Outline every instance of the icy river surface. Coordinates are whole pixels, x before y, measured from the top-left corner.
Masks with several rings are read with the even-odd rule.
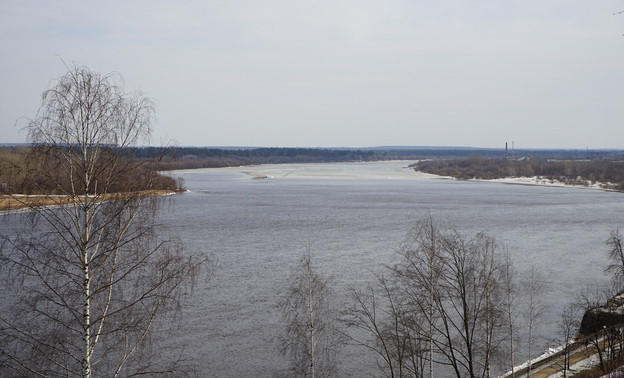
[[[210,279],[201,281],[187,308],[179,340],[171,340],[172,347],[184,347],[184,355],[193,359],[205,376],[251,377],[288,376],[286,360],[279,353],[283,325],[277,304],[288,284],[289,274],[309,246],[314,264],[320,273],[333,277],[338,307],[349,304],[348,288],[359,288],[373,281],[373,273],[382,272],[396,257],[396,249],[416,220],[431,214],[434,218],[451,223],[466,235],[485,231],[508,247],[517,270],[522,271],[533,263],[546,276],[551,288],[544,298],[548,305],[538,351],[558,336],[557,324],[563,307],[573,300],[578,289],[588,285],[595,287],[609,283],[604,271],[607,252],[605,242],[611,230],[624,226],[624,194],[578,188],[543,187],[442,179],[414,172],[405,167],[411,162],[376,162],[369,163],[303,164],[178,171],[174,175],[183,177],[190,192],[173,196],[161,218],[184,242],[188,251],[200,251],[211,254],[214,266]],[[340,376],[379,376],[373,355],[361,348],[346,346],[338,356]]]

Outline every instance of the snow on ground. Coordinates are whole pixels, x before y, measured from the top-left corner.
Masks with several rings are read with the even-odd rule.
[[[591,356],[572,365],[570,367],[569,371],[573,372],[577,372],[590,369],[599,364],[599,358],[597,354],[592,354]],[[549,378],[559,378],[564,376],[562,371],[560,372],[549,376]]]
[[[532,177],[511,177],[496,179],[487,180],[475,179],[475,181],[495,182],[499,183],[523,185],[549,186],[558,187],[574,187],[591,189],[606,190],[614,185],[608,183],[594,182],[590,182],[586,185],[577,185],[567,184],[564,182],[557,180],[553,180],[540,176],[534,176]]]
[[[563,350],[563,346],[559,346],[557,347],[549,347],[547,351],[536,357],[530,360],[531,365],[534,366],[538,363],[555,354]],[[528,367],[529,361],[523,363],[514,367],[514,371],[517,372]],[[511,376],[511,370],[506,372],[503,376]],[[539,368],[534,368],[533,372],[538,371],[541,367]],[[545,367],[549,365],[543,366]]]

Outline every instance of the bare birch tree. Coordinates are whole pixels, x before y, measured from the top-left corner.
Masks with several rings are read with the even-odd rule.
[[[624,287],[624,257],[623,240],[622,236],[619,232],[619,229],[611,232],[610,236],[606,243],[609,247],[609,254],[610,264],[607,266],[606,271],[612,273],[613,281],[617,289]]]
[[[455,231],[448,231],[442,239],[441,254],[444,263],[440,283],[441,294],[437,304],[441,326],[437,328],[442,340],[438,348],[444,355],[458,377],[468,376],[473,377],[487,375],[491,370],[492,358],[501,346],[504,335],[503,299],[502,284],[499,279],[501,275],[501,262],[498,250],[499,246],[492,237],[478,233],[474,238],[468,239]]]
[[[583,314],[580,324],[579,331],[585,338],[586,346],[589,345],[595,349],[598,356],[599,364],[602,371],[605,372],[606,365],[605,363],[608,359],[608,349],[604,342],[609,339],[609,332],[605,325],[599,321],[587,321],[591,316],[588,317],[592,312],[608,304],[610,299],[616,294],[614,288],[594,288],[587,286],[579,291],[575,297],[575,301],[572,305],[575,311],[578,311]]]
[[[379,290],[371,288],[365,292],[355,292],[356,309],[350,312],[361,328],[373,335],[372,341],[360,343],[382,357],[382,370],[389,376],[416,376],[433,375],[433,365],[448,366],[457,377],[491,376],[494,364],[498,363],[506,353],[502,353],[502,346],[514,327],[509,327],[509,319],[514,317],[513,302],[513,275],[500,253],[501,246],[491,237],[480,233],[469,239],[451,228],[441,227],[430,217],[418,223],[399,250],[399,262],[391,268],[391,280],[379,279]],[[412,357],[410,350],[393,340],[412,340],[419,345],[418,355]],[[412,371],[405,369],[404,362],[411,359],[421,361],[421,369]],[[384,332],[388,328],[393,332]]]
[[[394,274],[402,284],[402,291],[407,298],[405,302],[410,308],[406,311],[410,314],[419,314],[425,322],[425,326],[421,326],[420,331],[421,338],[427,343],[428,376],[432,378],[434,374],[434,355],[436,348],[435,339],[437,335],[435,331],[439,317],[437,313],[438,308],[436,304],[440,297],[439,282],[443,264],[440,251],[440,227],[429,214],[428,218],[418,221],[398,250],[402,261],[392,268]]]
[[[563,376],[567,378],[569,367],[570,369],[571,344],[578,329],[578,315],[576,306],[572,305],[569,305],[563,310],[559,326],[564,342],[564,347]],[[602,365],[602,354],[600,359]]]
[[[341,338],[336,327],[336,312],[332,311],[330,302],[331,292],[331,284],[329,279],[318,274],[313,268],[309,252],[302,260],[299,270],[294,273],[290,287],[281,305],[283,317],[287,324],[282,353],[290,358],[292,371],[298,376],[313,377],[324,377],[336,375],[336,365],[335,356],[340,346]]]
[[[519,315],[519,311],[517,305],[518,290],[517,285],[516,272],[511,261],[510,253],[507,250],[505,254],[505,259],[502,270],[505,307],[505,313],[508,333],[509,351],[509,361],[511,369],[511,377],[515,378],[515,369],[516,335],[515,331],[516,327],[517,319]]]
[[[524,299],[524,315],[526,320],[527,332],[527,356],[528,360],[527,371],[527,376],[531,377],[532,366],[531,362],[533,354],[533,347],[535,343],[535,336],[539,331],[541,322],[540,321],[545,309],[545,305],[543,299],[543,293],[546,290],[544,280],[541,275],[537,270],[533,264],[529,269],[526,275],[526,279],[523,284],[526,295]]]
[[[137,374],[174,374],[178,367],[149,347],[155,326],[163,325],[166,316],[176,314],[182,296],[192,287],[200,262],[183,251],[179,242],[167,238],[154,221],[160,199],[146,195],[156,177],[127,155],[127,147],[148,141],[153,115],[152,103],[140,93],[130,95],[124,91],[120,75],[114,74],[102,75],[83,67],[74,66],[43,94],[41,106],[35,118],[28,120],[26,127],[33,161],[27,174],[33,186],[38,186],[47,194],[43,197],[57,206],[45,206],[30,202],[30,210],[16,235],[2,235],[1,266],[2,290],[10,294],[0,315],[0,354],[2,375],[49,376],[131,376]]]
[[[428,346],[425,341],[423,324],[418,312],[412,312],[411,307],[406,301],[403,289],[398,281],[388,279],[383,276],[376,276],[376,285],[370,286],[364,290],[354,290],[352,294],[355,304],[348,310],[346,321],[348,325],[356,329],[356,332],[346,335],[350,340],[372,351],[378,356],[377,364],[381,372],[387,377],[424,377],[426,367]],[[362,337],[362,331],[366,336]]]
[[[383,301],[374,286],[370,286],[363,290],[354,290],[352,296],[354,303],[347,313],[348,317],[346,321],[347,325],[356,329],[357,337],[347,333],[349,339],[356,344],[361,346],[375,353],[380,360],[376,359],[377,365],[384,375],[390,377],[395,377],[400,376],[394,360],[389,340],[385,339],[384,324],[386,320],[383,315],[385,308]],[[361,334],[366,335],[362,339]]]

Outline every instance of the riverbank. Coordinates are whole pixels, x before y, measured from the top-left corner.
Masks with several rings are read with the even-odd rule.
[[[550,179],[542,176],[534,176],[532,177],[510,177],[495,179],[471,179],[472,181],[491,182],[515,185],[543,186],[554,187],[572,187],[576,188],[609,191],[619,191],[614,189],[614,185],[609,183],[595,182],[565,182],[554,179]]]
[[[619,190],[615,188],[615,184],[609,183],[584,181],[566,182],[541,176],[523,177],[508,177],[491,179],[469,178],[471,179],[458,178],[450,176],[432,174],[420,171],[415,168],[415,172],[428,175],[430,177],[435,177],[440,179],[457,180],[481,182],[499,183],[513,185],[539,186],[552,187],[571,187],[575,188],[608,191],[618,192]]]
[[[39,207],[54,206],[62,206],[72,203],[72,197],[67,195],[34,195],[12,194],[0,196],[0,214]],[[112,193],[103,195],[98,199],[101,201],[107,201],[117,199],[124,199],[133,196],[145,197],[156,196],[161,196],[174,194],[177,192],[170,190],[147,190],[147,191],[124,193]]]
[[[604,349],[599,353],[595,345],[604,347],[607,343],[605,333],[601,331],[594,340],[592,337],[579,337],[575,340],[569,343],[567,355],[568,361],[568,368],[564,370],[566,356],[566,352],[562,346],[548,350],[541,355],[531,360],[531,371],[529,375],[528,367],[529,361],[515,367],[513,373],[508,371],[499,378],[523,378],[527,377],[542,378],[558,378],[568,376],[576,376],[580,374],[584,377],[601,377],[606,373],[599,369],[601,358],[607,358],[609,351]],[[612,361],[604,361],[610,364],[607,372],[614,370],[617,365],[610,362]],[[619,342],[610,346],[615,349],[622,349]],[[603,357],[599,356],[602,352]]]
[[[416,170],[428,173],[468,180],[474,179],[510,183],[556,186],[588,187],[593,189],[622,190],[624,186],[624,162],[620,160],[597,159],[593,160],[563,160],[541,157],[530,157],[519,159],[490,159],[474,157],[472,158],[452,159],[423,160],[411,165]]]

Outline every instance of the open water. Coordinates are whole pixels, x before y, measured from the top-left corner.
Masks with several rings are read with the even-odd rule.
[[[311,165],[262,166],[251,168],[180,171],[175,174],[183,177],[190,192],[174,196],[172,204],[160,219],[184,240],[187,250],[211,254],[215,266],[209,279],[201,282],[185,313],[185,322],[179,340],[173,340],[172,345],[184,346],[186,355],[195,359],[205,376],[251,377],[287,375],[287,363],[279,353],[279,337],[284,327],[277,304],[288,284],[289,275],[309,246],[314,264],[320,273],[333,277],[337,307],[349,304],[348,288],[359,288],[373,281],[373,272],[384,272],[384,264],[391,264],[396,257],[396,249],[415,221],[431,213],[434,218],[451,223],[468,235],[484,230],[508,247],[517,270],[522,271],[534,264],[547,278],[549,289],[544,295],[547,308],[539,348],[559,342],[557,324],[564,306],[573,301],[578,290],[585,286],[601,287],[609,284],[605,271],[608,232],[624,225],[624,194],[578,188],[543,187],[441,179],[415,173],[405,168],[409,162],[384,162]],[[378,376],[374,356],[360,348],[348,345],[338,357],[341,376]],[[265,180],[251,179],[255,175],[273,177]]]
[[[560,343],[558,324],[562,310],[584,286],[603,287],[610,283],[603,269],[607,263],[607,239],[611,230],[624,226],[624,194],[579,188],[544,187],[443,179],[416,173],[406,168],[409,162],[307,164],[179,171],[174,174],[183,177],[190,192],[172,196],[159,220],[182,239],[188,251],[210,256],[214,266],[200,281],[193,296],[188,300],[177,337],[166,340],[162,346],[196,364],[202,376],[225,377],[265,377],[288,376],[287,361],[279,353],[284,325],[277,305],[287,288],[291,272],[309,248],[318,273],[333,277],[336,309],[343,310],[350,302],[348,288],[362,288],[396,259],[396,249],[416,221],[430,214],[437,220],[451,223],[468,236],[483,230],[506,245],[511,254],[515,268],[521,272],[533,264],[547,279],[548,289],[543,298],[547,305],[538,349]],[[346,345],[338,356],[340,376],[381,376],[372,353],[360,347]],[[8,215],[3,225],[8,232],[14,215]],[[520,344],[520,356],[527,346]],[[272,177],[259,180],[252,176]]]

